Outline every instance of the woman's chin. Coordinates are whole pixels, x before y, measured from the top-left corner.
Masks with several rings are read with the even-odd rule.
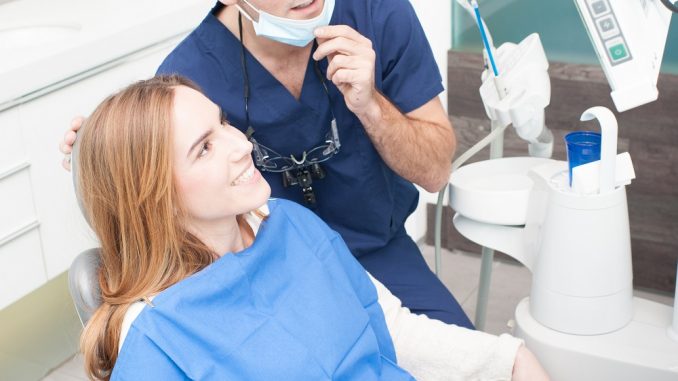
[[[257,189],[255,193],[250,196],[253,201],[256,200],[256,202],[253,202],[257,205],[253,209],[257,209],[262,207],[262,206],[266,205],[271,196],[271,190],[270,186],[262,176],[260,184],[258,184]]]

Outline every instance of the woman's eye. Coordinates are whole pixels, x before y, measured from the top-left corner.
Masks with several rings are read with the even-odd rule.
[[[200,158],[206,155],[211,147],[211,143],[208,141],[207,141],[203,143],[201,148],[198,154],[198,158]]]

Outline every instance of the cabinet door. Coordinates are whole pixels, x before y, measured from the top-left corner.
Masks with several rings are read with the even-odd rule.
[[[30,166],[19,121],[19,110],[15,108],[0,113],[0,310],[47,281],[39,234],[39,226],[32,196],[30,173]]]
[[[16,167],[27,163],[28,159],[22,134],[19,118],[19,111],[16,107],[0,113],[0,176],[14,170]]]
[[[61,168],[62,156],[57,147],[74,116],[89,114],[106,96],[136,80],[152,77],[162,60],[180,39],[176,39],[161,48],[157,48],[145,55],[141,54],[106,71],[36,99],[20,106],[21,123],[25,133],[26,146],[30,159],[30,169],[34,200],[40,226],[40,234],[48,280],[68,269],[75,256],[87,248],[97,246],[96,238],[87,225],[77,205],[70,173]]]
[[[20,231],[28,224],[35,221],[36,217],[31,196],[32,191],[28,171],[30,166],[26,152],[22,132],[20,127],[18,110],[14,108],[0,113],[0,196],[0,242],[0,246],[18,236]]]
[[[19,121],[19,111],[15,108],[0,113],[0,310],[41,285],[47,280],[40,242],[38,221],[33,202],[29,162]]]

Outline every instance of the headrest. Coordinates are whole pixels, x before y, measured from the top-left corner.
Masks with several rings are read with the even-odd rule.
[[[68,281],[69,291],[74,302],[79,318],[84,326],[101,303],[101,293],[98,280],[98,271],[100,264],[100,248],[91,248],[79,254],[72,263],[68,273]]]

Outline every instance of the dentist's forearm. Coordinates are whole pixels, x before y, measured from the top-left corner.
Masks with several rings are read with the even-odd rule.
[[[437,192],[447,183],[451,169],[451,162],[455,151],[456,141],[453,130],[446,116],[432,120],[424,120],[420,118],[413,118],[411,113],[404,115],[387,99],[381,94],[377,92],[374,96],[375,102],[358,115],[368,135],[382,158],[391,169],[407,180],[419,185],[429,192]],[[436,98],[415,111],[420,114],[428,109],[437,111],[433,114],[441,114],[438,109],[440,105],[439,100]]]

